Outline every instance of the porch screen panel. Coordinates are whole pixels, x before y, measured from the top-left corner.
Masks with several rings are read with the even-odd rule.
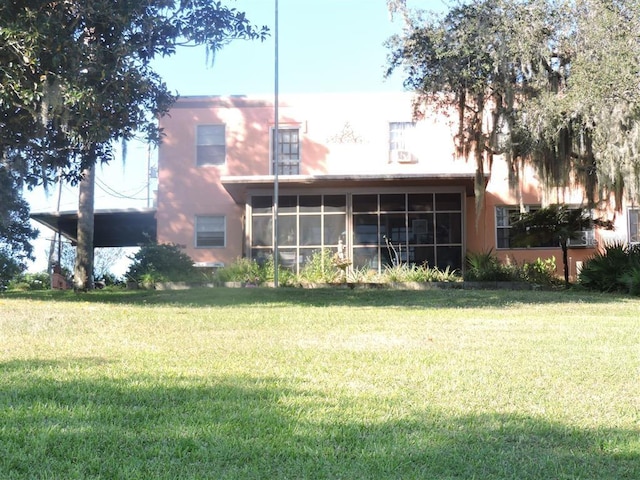
[[[378,270],[398,262],[442,268],[462,268],[463,218],[461,193],[413,193],[407,194],[353,195],[353,248],[354,266],[359,267],[377,265]],[[376,220],[379,227],[376,231]]]
[[[328,195],[315,194],[311,195],[283,195],[279,197],[278,233],[279,257],[279,264],[298,273],[315,253],[328,249],[336,252],[340,241],[346,243],[346,195]],[[272,234],[273,214],[272,197],[256,195],[251,199],[251,258],[265,262],[273,253]]]

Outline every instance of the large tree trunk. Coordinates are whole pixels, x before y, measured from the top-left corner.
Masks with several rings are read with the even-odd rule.
[[[95,166],[87,167],[83,172],[83,177],[79,185],[79,194],[77,236],[76,258],[74,272],[74,289],[86,291],[94,288],[93,274],[94,246],[94,201],[95,179]]]

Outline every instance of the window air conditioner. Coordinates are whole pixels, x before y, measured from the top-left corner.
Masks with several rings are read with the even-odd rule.
[[[410,164],[417,163],[417,160],[411,152],[406,150],[392,150],[391,153],[391,163]]]

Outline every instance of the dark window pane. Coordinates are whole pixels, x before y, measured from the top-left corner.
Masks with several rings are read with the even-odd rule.
[[[381,237],[386,236],[389,240],[395,244],[400,243],[404,244],[406,241],[406,237],[405,214],[380,214],[380,233]],[[384,243],[384,238],[381,242]]]
[[[322,234],[321,223],[321,215],[305,215],[300,217],[300,245],[321,245]]]
[[[440,193],[435,195],[436,210],[439,211],[447,210],[460,211],[461,209],[461,195],[457,193]]]
[[[374,195],[353,195],[352,202],[353,212],[375,212],[378,210],[377,205],[377,195],[373,194]]]
[[[416,214],[409,214],[408,219],[408,227],[409,231],[408,238],[409,244],[434,244],[434,236],[433,213],[426,213],[420,214],[414,213]]]
[[[297,208],[297,196],[278,196],[278,209],[279,213],[295,213]]]
[[[437,262],[436,266],[441,270],[445,270],[448,267],[450,271],[455,269],[460,270],[462,267],[462,251],[461,247],[436,247]]]
[[[435,252],[434,247],[430,246],[429,247],[423,246],[409,246],[409,252],[408,261],[413,264],[419,265],[423,265],[427,266],[431,268],[435,266]]]
[[[354,245],[378,244],[379,235],[378,234],[378,219],[377,215],[353,215]]]
[[[253,210],[253,213],[272,213],[272,196],[253,196],[251,202]]]
[[[300,209],[301,212],[321,212],[321,205],[322,197],[319,195],[305,195],[299,197]]]
[[[462,238],[461,213],[438,213],[436,216],[436,242],[439,244],[455,244],[462,243]]]
[[[433,194],[408,194],[408,211],[433,211]]]
[[[324,195],[324,206],[325,212],[346,212],[346,197],[343,195]]]
[[[406,198],[404,194],[380,194],[380,211],[405,211],[406,207]]]

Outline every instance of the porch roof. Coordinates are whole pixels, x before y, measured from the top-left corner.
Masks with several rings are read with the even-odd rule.
[[[286,188],[309,187],[327,188],[382,187],[390,186],[401,187],[412,187],[416,186],[425,187],[464,187],[468,197],[474,196],[474,173],[454,173],[452,174],[365,174],[351,175],[279,175],[278,180],[278,185]],[[240,204],[246,202],[248,192],[261,189],[273,188],[274,182],[274,175],[254,176],[222,176],[221,181],[225,188],[235,201]],[[485,184],[489,175],[485,174]]]
[[[102,209],[94,211],[94,247],[114,247],[137,246],[157,240],[156,208],[130,208],[128,209]],[[32,219],[53,230],[58,231],[75,245],[77,241],[77,226],[78,218],[77,211],[67,211],[65,212],[34,212],[29,215]]]

